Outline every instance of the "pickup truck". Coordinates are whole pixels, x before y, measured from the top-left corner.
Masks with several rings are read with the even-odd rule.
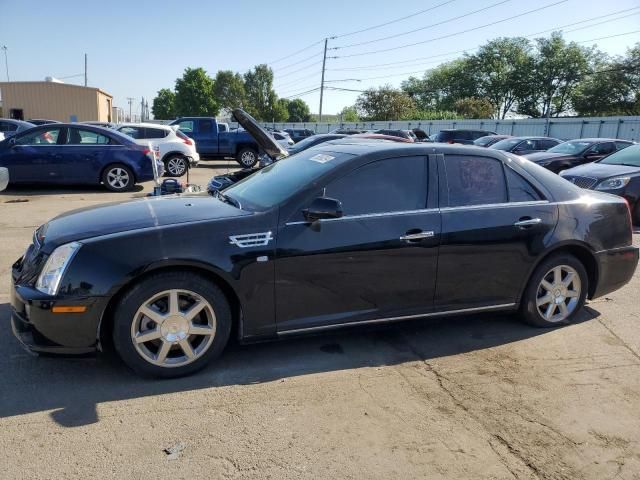
[[[177,125],[179,130],[189,137],[195,140],[197,152],[202,156],[217,158],[233,157],[242,166],[246,168],[254,166],[258,160],[259,146],[249,133],[243,130],[229,131],[227,124],[219,124],[214,117],[183,117],[173,121],[169,125]]]

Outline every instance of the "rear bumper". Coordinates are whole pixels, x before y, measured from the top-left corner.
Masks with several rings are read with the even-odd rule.
[[[597,298],[619,289],[628,283],[634,275],[639,259],[639,248],[632,246],[619,248],[600,252],[595,255],[598,268],[598,280],[596,288],[591,298]]]
[[[35,353],[62,354],[85,354],[95,352],[97,348],[97,328],[100,316],[95,313],[101,310],[101,298],[89,298],[70,301],[65,300],[64,305],[83,305],[87,307],[86,312],[66,314],[53,313],[51,309],[58,301],[53,297],[47,297],[39,291],[26,287],[12,285],[10,296],[10,301],[12,309],[11,318],[11,325],[14,336],[26,350]]]

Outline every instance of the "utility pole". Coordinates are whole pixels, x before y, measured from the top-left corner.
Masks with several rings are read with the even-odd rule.
[[[84,57],[84,85],[85,87],[88,86],[87,77],[87,55],[85,52]]]
[[[7,81],[9,82],[10,80],[9,75],[8,62],[7,55],[7,51],[8,49],[6,45],[4,45],[0,48],[3,50],[4,50],[5,62],[6,73]]]
[[[144,105],[145,105],[144,101],[144,97],[142,97],[141,102],[141,122],[144,122],[145,120],[145,112]]]
[[[129,106],[129,122],[132,122],[132,103],[134,99],[133,97],[127,97],[128,102]]]
[[[319,123],[323,122],[322,121],[323,98],[324,83],[325,69],[327,52],[327,48],[328,38],[325,38],[324,47],[324,51],[322,69],[321,82],[320,93],[319,116]]]

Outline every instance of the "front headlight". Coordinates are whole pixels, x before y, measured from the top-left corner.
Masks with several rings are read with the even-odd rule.
[[[40,274],[36,283],[36,289],[49,295],[56,295],[58,290],[61,279],[67,267],[74,256],[81,246],[79,242],[73,242],[61,246],[55,249],[46,262],[43,269]]]
[[[630,177],[614,177],[601,182],[596,186],[596,190],[612,190],[622,188],[628,184],[630,180]]]

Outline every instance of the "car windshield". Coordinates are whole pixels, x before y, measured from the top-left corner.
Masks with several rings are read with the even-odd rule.
[[[492,145],[491,146],[490,148],[505,151],[509,151],[516,145],[522,141],[522,139],[504,139],[499,141]]]
[[[570,141],[559,144],[546,152],[553,153],[559,153],[563,154],[576,155],[580,154],[588,148],[592,143],[585,141]]]
[[[632,145],[608,156],[597,163],[603,164],[616,165],[625,165],[629,166],[640,167],[640,145]]]
[[[353,155],[344,153],[320,152],[316,149],[309,149],[294,156],[277,161],[224,190],[224,195],[239,203],[243,209],[263,211],[277,205],[304,188],[311,182],[335,168]]]

